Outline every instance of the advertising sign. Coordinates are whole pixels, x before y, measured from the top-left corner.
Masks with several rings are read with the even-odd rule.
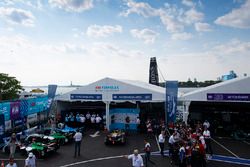
[[[12,120],[17,119],[20,117],[20,101],[15,101],[17,102],[10,102],[10,117]]]
[[[1,113],[4,114],[5,120],[10,120],[10,102],[4,102],[6,103],[1,103],[0,108]]]
[[[243,94],[229,93],[225,94],[227,93],[207,93],[207,100],[216,101],[250,101],[250,94]]]
[[[5,130],[5,122],[4,115],[2,114],[0,114],[0,136],[4,134]]]
[[[166,81],[166,115],[165,113],[166,117],[166,120],[167,124],[174,123],[175,123],[176,118],[177,102],[178,85],[178,81]]]
[[[102,100],[102,94],[70,94],[70,99],[75,100]]]
[[[18,118],[20,119],[13,120],[14,126],[14,127],[24,125],[25,121],[25,119],[23,118]]]
[[[5,131],[10,130],[12,128],[11,124],[11,120],[7,120],[9,121],[5,121]]]
[[[141,100],[152,100],[152,94],[113,94],[112,96],[113,100],[136,100],[134,101]]]
[[[37,113],[29,115],[27,117],[27,123],[32,123],[37,121],[38,120],[37,117]]]

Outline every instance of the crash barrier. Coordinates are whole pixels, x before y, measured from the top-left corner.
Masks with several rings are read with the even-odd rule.
[[[250,159],[240,158],[229,156],[218,155],[214,155],[207,158],[208,161],[215,161],[228,163],[233,164],[245,165],[250,166]],[[158,151],[156,152],[152,152],[152,154],[150,155],[161,156],[160,152]],[[164,153],[165,156],[169,156],[169,150],[165,150]]]

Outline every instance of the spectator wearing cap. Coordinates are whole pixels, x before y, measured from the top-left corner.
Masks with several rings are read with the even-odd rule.
[[[128,155],[123,156],[128,159],[131,159],[132,161],[132,167],[143,167],[144,166],[142,156],[140,155],[138,150],[136,148],[133,153],[134,154]]]
[[[17,167],[16,163],[15,163],[13,158],[11,158],[10,157],[9,162],[6,166],[7,167]]]
[[[28,154],[28,157],[25,161],[25,167],[36,167],[36,159],[35,155],[31,152]]]

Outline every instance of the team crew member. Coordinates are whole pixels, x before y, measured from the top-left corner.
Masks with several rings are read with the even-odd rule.
[[[144,141],[145,145],[144,149],[145,153],[145,166],[147,167],[148,165],[147,166],[148,162],[149,162],[154,165],[157,165],[150,159],[151,151],[151,146],[149,142],[145,139]]]
[[[91,121],[91,127],[94,128],[95,128],[95,116],[93,114],[90,119]]]
[[[75,150],[74,157],[76,157],[77,153],[79,157],[80,155],[80,151],[82,138],[82,134],[81,131],[80,133],[78,129],[77,131],[73,138],[75,139]]]
[[[164,155],[164,150],[165,136],[165,131],[161,131],[161,133],[158,138],[158,140],[160,147],[160,152],[163,157]]]
[[[27,159],[25,161],[25,167],[36,167],[36,159],[35,155],[31,152],[30,152]]]
[[[143,167],[144,165],[143,164],[143,160],[140,154],[138,154],[138,150],[136,148],[133,153],[134,154],[128,155],[123,156],[128,159],[131,159],[132,161],[132,167]]]
[[[209,152],[211,156],[213,155],[213,151],[211,145],[211,137],[210,132],[205,125],[203,135],[205,139],[206,147],[206,152],[208,153]]]
[[[100,128],[100,126],[102,118],[97,114],[96,119],[95,117],[96,127],[98,131]]]
[[[181,143],[181,146],[179,150],[179,167],[186,167],[186,158],[184,157],[186,157],[184,145],[185,144]]]
[[[174,152],[174,145],[176,141],[175,139],[176,133],[175,131],[169,138],[169,142],[168,140],[169,146],[169,157],[172,157]]]

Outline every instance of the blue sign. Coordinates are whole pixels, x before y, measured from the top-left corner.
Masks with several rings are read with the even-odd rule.
[[[4,134],[5,130],[5,122],[4,115],[2,114],[0,114],[0,136]]]
[[[166,112],[165,117],[167,124],[174,123],[175,123],[176,117],[177,105],[177,101],[178,85],[178,81],[166,81]]]
[[[216,101],[250,101],[250,94],[244,94],[228,93],[229,94],[223,93],[208,93],[207,96],[207,100]]]
[[[70,99],[75,100],[102,100],[102,94],[70,94]]]
[[[53,99],[55,96],[56,95],[57,85],[48,85],[48,97]]]
[[[1,103],[0,108],[0,114],[4,114],[5,120],[6,122],[6,120],[10,120],[10,102],[3,102],[5,103]]]
[[[136,100],[134,101],[143,100],[152,100],[152,94],[113,94],[112,96],[113,100]]]

